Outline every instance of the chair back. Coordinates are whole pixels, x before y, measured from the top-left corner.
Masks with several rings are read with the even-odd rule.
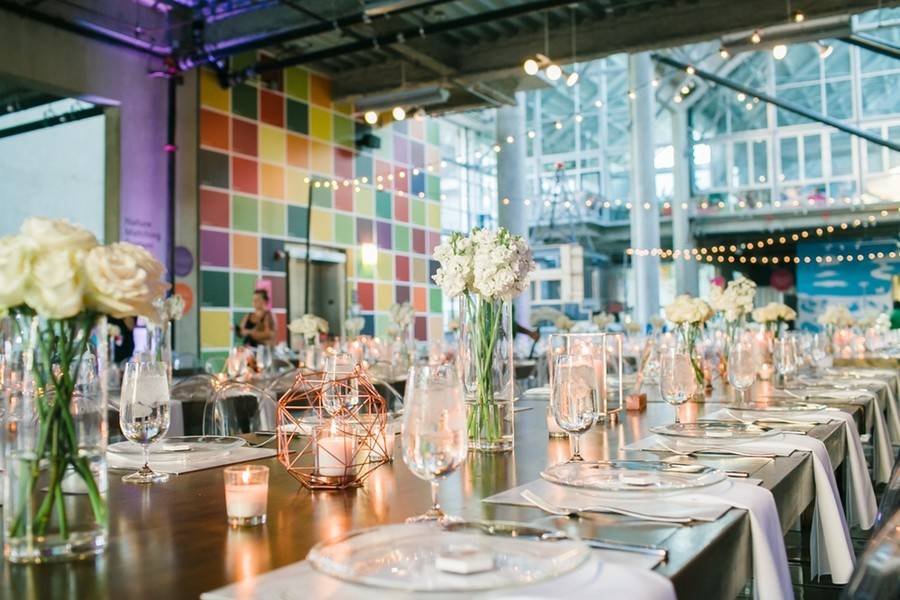
[[[206,435],[236,435],[250,433],[257,431],[269,431],[274,429],[277,404],[272,395],[264,389],[250,383],[231,381],[215,388],[204,409],[202,433]]]
[[[892,600],[900,597],[900,511],[895,510],[893,514],[885,519],[882,526],[871,538],[841,594],[843,600]]]
[[[879,504],[873,530],[873,534],[881,529],[885,521],[889,519],[900,510],[900,450],[898,450],[893,466],[892,475],[883,492],[882,498]]]

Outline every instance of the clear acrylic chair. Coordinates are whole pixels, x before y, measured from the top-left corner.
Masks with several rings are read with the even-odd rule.
[[[235,435],[274,430],[277,402],[270,393],[254,384],[235,381],[216,386],[204,409],[202,435]]]
[[[900,510],[895,510],[892,515],[885,519],[882,526],[872,537],[857,564],[849,581],[841,593],[841,598],[847,600],[890,600],[900,597]]]

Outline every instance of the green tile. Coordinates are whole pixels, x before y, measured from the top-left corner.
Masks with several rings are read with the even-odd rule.
[[[290,130],[305,135],[309,135],[309,111],[306,103],[293,100],[288,98],[286,104],[286,127]]]
[[[441,191],[440,190],[440,177],[433,175],[426,175],[426,196],[433,200],[439,200]]]
[[[371,188],[363,188],[355,195],[354,202],[355,213],[360,216],[370,217],[374,216],[374,205],[373,192]]]
[[[333,125],[334,141],[338,144],[348,147],[354,147],[354,125],[352,120],[344,116],[336,114],[333,117]]]
[[[438,122],[434,120],[429,120],[426,125],[426,138],[429,144],[440,145],[440,128]]]
[[[243,320],[244,316],[250,314],[251,311],[233,311],[232,323],[236,326],[232,328],[232,335],[235,345],[239,344],[243,342],[242,336],[239,336],[237,327],[241,322]]]
[[[317,187],[319,188],[313,187],[311,190],[311,202],[312,206],[328,208],[332,208],[332,189],[324,186]]]
[[[425,226],[426,222],[426,213],[424,201],[414,198],[411,201],[411,212],[412,222],[417,225]]]
[[[232,111],[234,114],[255,120],[257,119],[257,89],[245,83],[242,83],[232,88]]]
[[[209,361],[213,361],[215,364],[224,366],[224,362],[228,357],[228,351],[205,351],[201,353],[201,366],[205,365]]]
[[[295,238],[301,238],[305,239],[307,237],[308,217],[308,208],[304,206],[298,206],[288,205],[288,221],[287,226],[288,236]]]
[[[232,198],[232,228],[238,230],[258,232],[258,219],[257,200],[249,197],[234,195]]]
[[[359,253],[357,252],[356,268],[355,271],[357,279],[374,279],[374,266],[362,263],[361,257],[358,257]]]
[[[308,100],[309,90],[309,73],[304,69],[296,68],[289,68],[284,71],[286,92],[290,96],[304,100]]]
[[[201,270],[201,305],[204,307],[228,307],[230,298],[229,289],[229,273],[225,272]]]
[[[379,313],[375,315],[375,335],[383,338],[386,335],[388,328],[392,325],[389,315],[383,313]]]
[[[440,288],[430,288],[429,291],[429,312],[434,313],[442,313],[442,304],[443,296]]]
[[[238,70],[253,66],[257,60],[256,51],[249,51],[232,56],[230,60],[232,70]]]
[[[380,218],[390,220],[392,217],[392,197],[389,192],[381,191],[377,191],[375,195],[376,203],[375,209],[376,211],[376,216]]]
[[[350,215],[346,214],[336,213],[334,219],[334,230],[335,242],[347,245],[355,245],[355,237],[354,218]]]
[[[366,177],[371,182],[373,178],[373,162],[372,157],[368,154],[359,153],[355,159],[355,178],[361,178]]]
[[[233,273],[232,292],[232,306],[243,308],[252,308],[252,298],[258,276],[254,274],[240,273]]]
[[[394,250],[400,252],[408,252],[410,248],[410,231],[408,227],[404,225],[395,224],[393,231],[393,240]]]
[[[285,204],[278,202],[261,201],[260,210],[260,231],[264,233],[280,236],[284,236],[286,227]]]

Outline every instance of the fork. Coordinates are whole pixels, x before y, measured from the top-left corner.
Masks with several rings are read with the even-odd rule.
[[[744,457],[763,458],[767,458],[774,459],[777,455],[773,453],[758,453],[742,452],[733,448],[715,447],[713,446],[686,451],[678,449],[667,444],[658,438],[655,443],[667,451],[680,456],[697,456],[703,454],[711,454],[732,455]]]
[[[524,490],[520,493],[523,498],[544,511],[559,516],[579,516],[585,512],[599,512],[617,514],[647,521],[674,524],[685,524],[694,521],[689,517],[670,517],[653,515],[616,507],[602,506],[588,507],[576,510],[556,505],[528,490]]]

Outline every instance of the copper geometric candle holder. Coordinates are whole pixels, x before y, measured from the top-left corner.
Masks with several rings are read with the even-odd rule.
[[[364,480],[375,468],[389,461],[386,401],[375,389],[365,372],[357,365],[350,374],[337,374],[325,372],[300,373],[291,388],[279,400],[276,416],[278,459],[292,476],[308,489],[343,489],[360,486]]]

